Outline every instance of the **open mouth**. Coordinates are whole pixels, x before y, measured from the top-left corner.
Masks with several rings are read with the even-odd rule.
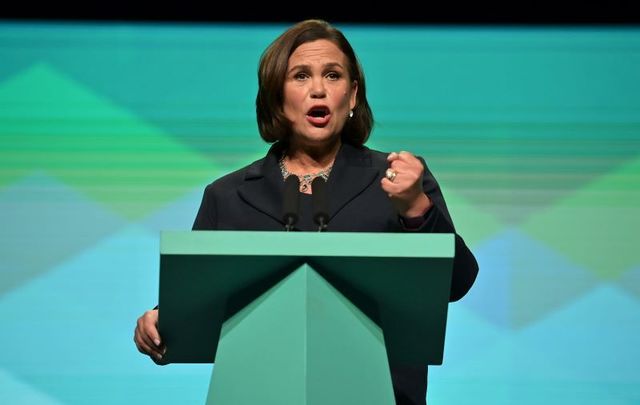
[[[312,107],[307,113],[308,116],[315,118],[323,118],[328,115],[329,115],[330,111],[327,107]]]

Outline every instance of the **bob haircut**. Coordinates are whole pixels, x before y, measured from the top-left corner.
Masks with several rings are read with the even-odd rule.
[[[260,59],[258,74],[258,81],[259,87],[256,99],[256,109],[258,126],[261,137],[268,143],[273,143],[277,141],[287,141],[291,135],[292,130],[290,121],[286,118],[283,111],[284,97],[284,84],[287,71],[289,56],[302,44],[322,39],[328,40],[335,44],[346,56],[348,63],[347,69],[351,82],[357,81],[358,87],[356,98],[356,105],[353,111],[353,116],[347,120],[342,132],[342,141],[357,146],[361,146],[367,141],[373,126],[373,115],[367,100],[364,73],[352,47],[341,31],[322,20],[312,19],[300,22],[289,28],[272,42],[264,52]]]

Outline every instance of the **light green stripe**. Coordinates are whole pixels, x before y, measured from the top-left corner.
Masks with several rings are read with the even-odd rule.
[[[261,256],[281,255],[285,250],[297,256],[382,257],[441,257],[445,258],[454,256],[454,238],[452,234],[396,233],[370,233],[294,232],[216,231],[163,231],[161,235],[160,254],[207,255],[238,255]]]

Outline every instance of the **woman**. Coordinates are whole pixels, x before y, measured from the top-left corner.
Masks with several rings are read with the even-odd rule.
[[[340,31],[321,20],[307,20],[294,25],[281,35],[267,48],[260,61],[259,72],[259,87],[256,103],[260,134],[265,141],[273,144],[264,158],[207,185],[193,230],[282,230],[284,226],[282,209],[285,180],[291,174],[300,178],[301,213],[295,229],[302,231],[313,231],[317,229],[311,218],[312,180],[319,176],[325,178],[329,200],[329,231],[385,232],[425,232],[456,233],[438,184],[422,159],[404,151],[387,154],[364,147],[373,125],[373,118],[366,96],[364,75],[352,47]],[[391,372],[397,403],[425,404],[427,367],[401,367],[392,365]],[[472,285],[478,272],[477,262],[460,236],[456,235],[456,248],[450,301],[463,297]],[[158,309],[148,311],[138,319],[134,339],[139,350],[160,362],[164,349],[157,329]]]

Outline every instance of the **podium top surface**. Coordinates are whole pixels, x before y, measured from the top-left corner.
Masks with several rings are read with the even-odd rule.
[[[262,231],[162,231],[160,245],[160,255],[194,255],[295,256],[371,257],[389,257],[422,258],[427,257],[454,258],[454,234],[394,233],[330,232],[284,232]]]

